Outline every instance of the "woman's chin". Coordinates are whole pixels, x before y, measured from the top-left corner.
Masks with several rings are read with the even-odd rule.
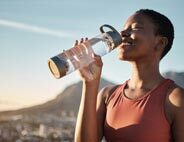
[[[118,55],[118,59],[121,60],[126,61],[127,59],[127,57],[123,55]]]
[[[119,60],[126,61],[132,61],[133,59],[133,58],[129,56],[126,54],[127,55],[123,54],[119,54],[118,57]]]

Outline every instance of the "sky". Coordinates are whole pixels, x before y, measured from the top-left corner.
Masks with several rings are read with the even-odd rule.
[[[175,37],[173,47],[169,53],[161,62],[160,69],[162,73],[169,71],[175,71],[180,72],[184,71],[183,61],[184,59],[183,55],[184,51],[183,45],[184,33],[183,25],[184,21],[183,15],[184,11],[184,1],[180,0],[142,0],[138,1],[116,0],[45,0],[0,0],[0,111],[5,110],[19,109],[20,108],[40,104],[54,98],[68,86],[79,81],[80,80],[79,75],[75,72],[60,79],[55,79],[52,74],[51,74],[47,64],[48,59],[58,54],[64,50],[72,47],[76,39],[84,37],[90,38],[100,34],[99,27],[104,24],[109,24],[115,27],[119,31],[121,30],[128,17],[133,14],[136,10],[143,8],[153,9],[162,13],[168,17],[172,21],[175,28]],[[123,61],[119,61],[117,57],[117,52],[116,50],[102,58],[104,64],[103,67],[102,77],[116,83],[122,83],[130,77],[131,70],[129,64]]]

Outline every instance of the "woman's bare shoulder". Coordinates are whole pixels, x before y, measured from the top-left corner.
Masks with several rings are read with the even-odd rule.
[[[184,116],[184,89],[181,87],[175,84],[174,88],[171,90],[168,96],[169,104],[170,104],[169,106],[172,118],[172,131],[174,140],[178,142],[183,142],[184,140],[184,134],[183,136],[184,130],[184,122],[183,124]]]
[[[169,92],[169,95],[168,95],[170,103],[174,106],[177,107],[182,107],[180,106],[184,105],[184,88],[181,87],[176,84],[174,84],[172,88]]]
[[[98,95],[99,95],[99,99],[100,97],[102,101],[106,104],[108,104],[106,103],[110,100],[109,99],[111,96],[116,90],[120,85],[118,84],[116,85],[109,85],[101,89]]]

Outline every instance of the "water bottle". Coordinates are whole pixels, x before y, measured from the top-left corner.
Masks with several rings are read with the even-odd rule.
[[[88,65],[94,61],[93,54],[100,55],[98,56],[103,56],[110,52],[122,43],[122,37],[116,29],[109,25],[105,24],[100,27],[101,34],[88,40],[73,47],[68,50],[65,50],[61,53],[49,59],[48,64],[51,71],[54,76],[58,79],[66,75],[71,73],[76,70],[84,67]],[[110,31],[105,32],[104,30],[104,26],[105,27],[110,29]]]

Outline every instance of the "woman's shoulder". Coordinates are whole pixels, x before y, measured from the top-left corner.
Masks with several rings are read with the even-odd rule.
[[[99,93],[100,93],[100,94],[103,98],[103,99],[105,102],[106,104],[108,102],[111,97],[112,99],[113,94],[115,94],[116,90],[125,84],[126,83],[121,83],[123,84],[118,84],[105,86],[105,87],[101,89]]]
[[[167,100],[168,100],[167,102],[171,118],[172,126],[173,124],[172,130],[173,128],[172,132],[175,134],[173,134],[175,138],[173,139],[176,139],[180,141],[183,141],[184,139],[184,134],[183,136],[184,130],[184,122],[183,124],[184,116],[184,89],[176,84],[174,84],[172,88],[170,90],[168,94]]]
[[[184,89],[178,85],[174,83],[169,87],[165,103],[166,104],[166,108],[165,108],[167,111],[169,115],[171,121],[173,121],[176,114],[177,111],[178,113],[178,110],[184,110]],[[184,114],[184,111],[183,112]]]
[[[106,105],[108,101],[111,96],[119,86],[118,84],[116,85],[110,85],[106,86],[100,90],[99,95],[98,93],[99,99],[100,97],[102,101],[103,99],[103,101]]]
[[[169,92],[168,97],[170,98],[168,98],[171,104],[176,107],[181,107],[181,105],[184,105],[184,88],[183,88],[176,84],[173,84],[173,85]]]

